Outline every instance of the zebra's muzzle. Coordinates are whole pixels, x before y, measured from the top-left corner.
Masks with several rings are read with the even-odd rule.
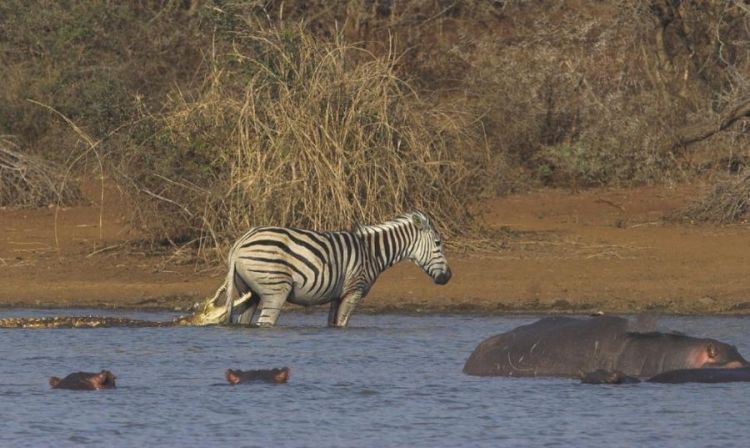
[[[443,285],[447,283],[451,279],[452,275],[450,268],[449,268],[444,272],[440,273],[438,276],[434,278],[434,283],[438,284],[439,285]]]

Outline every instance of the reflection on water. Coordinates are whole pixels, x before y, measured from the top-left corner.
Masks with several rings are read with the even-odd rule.
[[[592,386],[562,379],[474,378],[460,372],[467,356],[483,338],[538,319],[532,316],[448,316],[355,315],[350,329],[325,329],[325,314],[284,313],[277,328],[267,330],[215,327],[76,329],[38,330],[0,329],[0,446],[174,446],[452,446],[690,446],[745,445],[750,407],[749,383],[662,385]],[[659,320],[658,325],[698,336],[710,336],[736,345],[750,359],[750,317],[672,317]],[[50,391],[47,379],[80,370],[96,371],[110,368],[118,377],[118,389],[94,392]],[[267,368],[283,366],[292,368],[288,385],[249,384],[232,387],[223,382],[226,368]],[[73,314],[72,310],[5,310],[0,316]],[[170,320],[173,314],[128,312],[109,314],[145,319]]]

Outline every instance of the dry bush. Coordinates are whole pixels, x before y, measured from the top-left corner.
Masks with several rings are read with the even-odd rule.
[[[693,159],[671,149],[676,130],[688,124],[710,122],[721,109],[746,94],[748,66],[748,10],[737,3],[712,1],[678,2],[667,0],[632,0],[621,2],[570,0],[549,3],[510,0],[505,2],[420,0],[412,2],[349,2],[344,5],[314,8],[319,14],[309,14],[304,2],[284,2],[284,9],[274,8],[274,2],[264,2],[268,14],[278,19],[280,9],[287,15],[306,17],[309,27],[324,35],[325,24],[338,24],[350,37],[365,41],[375,52],[389,48],[383,41],[404,52],[397,69],[414,81],[413,85],[441,101],[482,116],[492,161],[481,177],[482,185],[500,194],[517,188],[517,184],[536,179],[551,185],[636,184],[682,178],[692,168]],[[737,137],[727,138],[726,133],[712,138],[710,145],[726,153],[736,147]],[[527,171],[527,176],[518,176],[519,167]]]
[[[423,94],[441,103],[480,117],[490,154],[477,180],[486,193],[495,194],[521,189],[537,180],[553,185],[594,185],[662,180],[674,165],[672,154],[661,150],[664,131],[684,121],[684,104],[662,95],[663,87],[679,77],[679,73],[659,74],[651,35],[658,24],[646,1],[610,2],[571,0],[550,3],[513,0],[503,2],[418,0],[411,2],[295,2],[258,2],[242,3],[243,7],[266,14],[278,21],[282,17],[304,18],[306,26],[318,35],[330,36],[335,25],[353,41],[361,41],[376,54],[395,49],[401,56],[395,69]],[[695,89],[702,104],[706,101],[705,89]],[[473,163],[471,154],[465,154],[467,163]]]
[[[719,182],[709,194],[698,202],[679,212],[672,217],[673,219],[688,220],[699,222],[729,224],[729,223],[746,222],[750,214],[750,169],[746,169],[739,174]]]
[[[159,108],[165,93],[177,83],[187,84],[201,60],[201,51],[210,41],[210,32],[203,33],[196,18],[190,16],[183,2],[110,2],[98,0],[83,0],[72,2],[51,2],[43,0],[3,0],[0,4],[0,75],[4,85],[0,92],[0,134],[13,134],[24,147],[51,160],[63,162],[76,150],[77,139],[68,126],[28,99],[49,105],[79,125],[98,141],[133,119],[133,98],[137,96],[152,107]]]
[[[665,129],[665,139],[670,150],[692,167],[714,165],[721,168],[721,160],[750,158],[750,120],[740,118],[743,113],[738,111],[750,96],[750,8],[742,2],[730,2],[711,0],[699,0],[691,2],[668,0],[649,0],[635,3],[647,8],[654,23],[650,32],[653,37],[649,77],[664,102],[675,102],[675,126]]]
[[[73,181],[66,181],[63,170],[44,160],[19,152],[15,144],[6,137],[0,136],[0,206],[19,207],[33,207],[46,206],[50,204],[72,204],[82,200],[82,195]]]
[[[377,56],[385,57],[396,54],[393,66],[394,74],[405,80],[423,97],[447,110],[459,111],[467,116],[480,117],[471,133],[479,149],[467,149],[460,156],[468,166],[476,167],[472,195],[490,196],[496,193],[522,189],[528,184],[528,175],[500,151],[485,151],[495,146],[495,142],[485,134],[486,121],[480,116],[487,113],[485,106],[477,103],[474,93],[467,95],[464,79],[474,76],[468,58],[476,50],[476,41],[481,36],[494,35],[498,30],[497,18],[508,4],[518,2],[489,2],[485,0],[469,0],[458,2],[451,0],[417,0],[405,2],[358,0],[343,2],[287,0],[256,0],[246,1],[228,0],[202,10],[205,19],[219,24],[218,29],[224,32],[234,33],[243,26],[240,17],[263,17],[274,23],[302,23],[305,29],[319,39],[329,41],[341,36]],[[490,90],[496,86],[486,85]]]
[[[466,217],[460,202],[543,184],[571,186],[657,182],[691,174],[689,166],[709,160],[750,158],[748,119],[686,150],[669,144],[683,126],[716,122],[726,108],[750,93],[749,11],[743,2],[651,0],[565,0],[555,1],[354,0],[343,2],[288,0],[201,0],[154,2],[57,2],[9,0],[0,3],[0,70],[0,134],[17,135],[23,147],[50,160],[66,161],[77,145],[76,135],[29,99],[54,107],[102,144],[103,159],[115,161],[134,193],[134,221],[156,240],[222,242],[253,224],[266,223],[332,228],[383,219],[396,210],[418,207],[435,211],[453,235],[465,229]],[[279,31],[247,33],[270,25],[279,26]],[[304,31],[283,27],[301,21]]]
[[[217,56],[207,72],[203,88],[192,94],[174,91],[165,113],[152,117],[139,133],[147,138],[129,153],[123,171],[139,196],[135,208],[140,226],[153,238],[177,241],[198,240],[212,248],[231,240],[252,226],[273,224],[319,229],[349,228],[353,223],[379,222],[405,210],[421,209],[433,216],[449,237],[467,232],[469,220],[464,204],[472,172],[461,160],[461,151],[474,143],[464,132],[466,121],[460,115],[440,110],[422,99],[394,74],[394,56],[378,57],[338,39],[323,43],[299,27],[237,32],[230,52]],[[250,22],[245,30],[257,30],[259,25]]]
[[[520,2],[506,8],[501,22],[503,33],[477,37],[473,51],[468,58],[471,68],[464,82],[467,90],[476,96],[478,105],[485,108],[484,121],[495,152],[503,154],[513,164],[524,166],[533,177],[547,184],[578,186],[647,182],[667,178],[675,165],[672,155],[662,151],[662,134],[684,117],[680,113],[681,105],[663,97],[650,80],[648,71],[649,55],[644,50],[652,24],[628,7],[602,3],[584,2],[590,7],[574,6],[568,1],[542,7],[532,2]]]

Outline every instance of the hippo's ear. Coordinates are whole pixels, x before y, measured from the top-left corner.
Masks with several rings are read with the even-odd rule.
[[[706,348],[708,357],[712,359],[718,357],[718,351],[716,346],[712,343],[708,343],[707,347]]]

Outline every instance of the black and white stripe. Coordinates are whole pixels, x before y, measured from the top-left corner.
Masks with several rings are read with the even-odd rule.
[[[446,284],[451,276],[440,237],[427,216],[420,212],[412,212],[378,225],[360,226],[352,231],[324,232],[278,227],[260,227],[250,230],[233,245],[229,255],[229,272],[226,280],[214,298],[215,302],[226,291],[226,320],[230,323],[252,324],[253,316],[259,307],[260,313],[255,323],[261,326],[274,326],[284,302],[305,305],[331,303],[328,321],[329,326],[345,327],[355,307],[365,297],[380,273],[403,259],[411,259],[438,284]]]

